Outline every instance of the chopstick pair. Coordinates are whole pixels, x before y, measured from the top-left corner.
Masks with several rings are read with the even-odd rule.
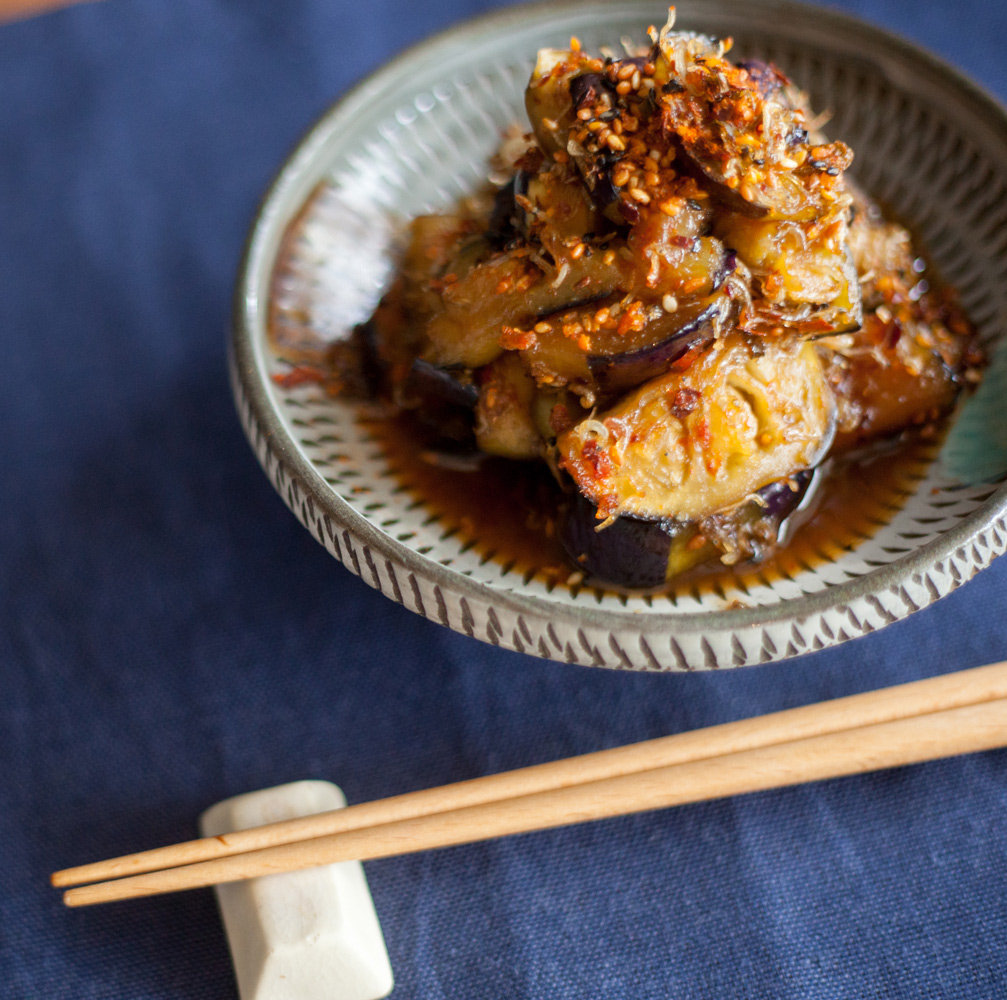
[[[929,760],[1007,745],[1007,662],[912,683],[348,807],[344,809],[151,850],[59,871],[50,877],[54,887],[78,886],[63,894],[66,905],[79,906],[182,890],[348,860],[365,860],[425,850]]]

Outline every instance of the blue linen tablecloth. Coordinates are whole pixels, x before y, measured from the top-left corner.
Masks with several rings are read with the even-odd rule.
[[[51,869],[192,837],[197,813],[223,797],[303,777],[331,778],[356,802],[1007,658],[1005,560],[936,606],[869,638],[787,664],[697,676],[630,676],[543,662],[470,641],[408,613],[356,580],[313,542],[273,492],[238,428],[225,377],[225,331],[239,250],[260,194],[295,139],[342,90],[412,41],[495,4],[487,0],[349,5],[342,0],[108,0],[0,28],[0,434],[0,996],[57,1000],[236,997],[225,940],[210,890],[68,912],[46,882]],[[1004,751],[366,865],[402,998],[796,998],[1007,997],[1007,755]],[[977,0],[845,0],[834,5],[871,18],[939,51],[1001,97],[1007,96],[1007,8]]]

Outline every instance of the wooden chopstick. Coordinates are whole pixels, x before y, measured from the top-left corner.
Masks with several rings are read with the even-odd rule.
[[[462,809],[565,789],[629,774],[851,730],[1007,697],[1007,664],[997,664],[968,671],[703,729],[466,781],[307,818],[244,831],[219,838],[208,838],[57,872],[52,877],[53,884],[66,885],[234,855]]]
[[[25,18],[70,5],[81,0],[0,0],[0,23],[7,21]]]
[[[80,906],[189,889],[349,860],[368,860],[595,820],[732,795],[892,767],[1007,745],[1007,697],[991,701],[670,766],[559,789],[278,846],[244,854],[71,889],[63,895],[67,906]]]
[[[725,755],[1007,697],[1007,662],[964,671],[648,741],[383,799],[313,816],[266,825],[213,838],[200,839],[58,871],[51,876],[53,886],[66,887],[207,861],[355,830],[613,778],[634,773]]]

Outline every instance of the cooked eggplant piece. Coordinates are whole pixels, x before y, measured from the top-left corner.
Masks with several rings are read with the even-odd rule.
[[[439,281],[439,309],[427,320],[424,330],[427,343],[423,357],[437,365],[476,368],[489,363],[505,349],[519,349],[535,340],[529,335],[541,320],[587,302],[596,303],[608,296],[628,294],[641,310],[647,300],[661,302],[665,296],[708,296],[722,284],[733,268],[732,259],[718,239],[691,237],[667,249],[666,257],[656,265],[631,254],[622,241],[614,241],[606,251],[581,244],[579,250],[570,247],[549,274],[529,254],[498,254],[474,266],[458,280],[453,272]],[[636,323],[642,328],[643,315]],[[629,328],[623,320],[623,333]]]
[[[479,396],[476,408],[475,437],[479,449],[488,454],[514,459],[533,459],[541,457],[543,450],[543,441],[532,415],[536,389],[535,382],[527,373],[518,355],[508,352],[477,373]]]
[[[382,355],[377,323],[373,317],[355,327],[348,338],[335,341],[329,346],[326,357],[326,364],[330,370],[339,373],[342,393],[350,398],[367,399],[376,399],[386,395],[389,387],[388,379],[389,367]]]
[[[615,88],[605,76],[597,71],[603,66],[599,60],[591,60],[579,52],[554,49],[539,50],[535,66],[525,93],[525,107],[539,147],[551,161],[558,157],[562,163],[571,157],[580,173],[588,194],[598,207],[605,210],[612,222],[623,222],[621,215],[611,207],[616,203],[616,192],[610,176],[611,163],[587,156],[584,147],[571,140],[571,129],[577,122],[577,112],[583,107],[596,103],[607,112],[615,103]]]
[[[401,408],[413,412],[417,421],[431,433],[434,438],[459,444],[474,444],[474,415],[479,396],[477,388],[468,381],[464,381],[445,369],[439,368],[421,359],[415,359],[408,373],[396,393],[396,401]]]
[[[974,331],[950,292],[925,293],[918,301],[879,306],[869,313],[860,332],[824,340],[823,347],[828,348],[826,374],[839,403],[839,424],[834,450],[842,451],[910,428],[933,424],[951,409],[963,387],[977,382],[984,357],[975,342]]]
[[[785,328],[814,336],[857,329],[862,321],[862,305],[859,279],[846,238],[847,228],[844,210],[823,227],[822,220],[810,224],[791,221],[756,220],[736,213],[724,213],[717,220],[716,233],[750,270],[754,284],[755,302],[745,328],[751,332],[763,333]]]
[[[559,169],[546,169],[528,177],[524,183],[524,193],[517,196],[519,229],[527,240],[536,240],[557,260],[565,258],[573,246],[583,241],[587,234],[600,234],[611,226],[602,222],[602,217],[581,183],[566,171]]]
[[[674,134],[686,159],[711,186],[711,190],[732,210],[757,217],[811,221],[828,212],[845,194],[841,176],[852,160],[852,153],[842,142],[810,145],[803,111],[779,100],[776,89],[766,87],[765,75],[724,60],[725,43],[674,31],[672,19],[660,34],[655,61],[654,80],[660,90],[660,115],[665,129]]]
[[[835,431],[836,405],[815,347],[792,336],[764,343],[735,332],[709,346],[685,371],[674,371],[639,388],[603,414],[583,420],[557,440],[561,466],[571,474],[579,490],[595,504],[602,519],[627,515],[651,519],[696,520],[738,503],[767,484],[816,465],[828,449]]]
[[[892,326],[877,321],[876,316],[870,316],[862,332],[849,338],[851,343],[834,353],[826,369],[827,376],[840,405],[840,417],[835,444],[835,451],[845,451],[880,437],[896,434],[909,428],[932,424],[951,409],[963,384],[958,372],[943,363],[937,354],[925,348],[920,348],[908,337],[901,349],[887,340]]]
[[[710,294],[722,285],[736,265],[736,260],[720,240],[710,236],[682,235],[678,230],[678,218],[673,220],[660,215],[652,216],[632,229],[627,240],[627,251],[635,262],[638,273],[635,284],[638,289],[649,289],[658,295],[671,294],[678,296],[688,295],[701,296]]]
[[[530,330],[541,317],[633,287],[634,265],[618,254],[589,253],[584,250],[576,257],[570,257],[548,273],[528,253],[496,255],[475,267],[461,280],[442,283],[439,310],[427,321],[424,331],[427,343],[423,356],[437,365],[476,368],[489,363],[505,349],[520,349],[522,334]]]
[[[530,372],[541,386],[578,386],[593,397],[596,392],[611,393],[633,387],[666,371],[669,365],[698,344],[716,338],[736,312],[735,301],[723,285],[735,268],[734,259],[716,238],[682,237],[678,241],[654,250],[655,258],[633,253],[628,243],[608,252],[623,269],[622,293],[593,299],[579,307],[539,317],[526,346],[520,348]]]
[[[599,395],[611,396],[663,374],[701,345],[713,340],[729,327],[736,310],[735,302],[723,289],[712,295],[677,306],[669,313],[661,303],[645,304],[617,297],[599,300],[579,308],[543,318],[530,345],[520,353],[536,383],[542,387],[569,387],[592,403]]]
[[[581,54],[565,50],[545,48],[538,51],[535,65],[525,92],[525,108],[538,146],[550,160],[555,153],[566,153],[569,129],[576,119],[571,94],[571,80],[585,71]]]
[[[682,308],[671,314],[663,312],[645,328],[650,342],[634,348],[624,343],[618,353],[592,353],[587,360],[592,379],[602,394],[611,394],[633,388],[668,371],[678,364],[684,363],[692,352],[714,340],[725,327],[734,305],[726,295],[718,294],[695,304],[690,308]]]
[[[648,57],[634,57],[604,64],[577,51],[542,50],[526,91],[526,107],[538,142],[549,162],[572,164],[588,194],[605,218],[617,227],[634,224],[654,213],[680,218],[682,236],[703,234],[709,218],[709,195],[688,176],[680,176],[671,166],[677,152],[659,117],[653,91],[653,66]],[[697,226],[693,215],[703,221]]]
[[[572,562],[595,580],[631,589],[652,589],[661,587],[686,571],[715,560],[734,565],[743,561],[759,560],[774,549],[783,534],[787,520],[808,498],[814,473],[806,471],[765,486],[749,500],[697,522],[670,519],[644,520],[629,516],[618,518],[600,530],[596,508],[582,496],[576,495],[563,510],[558,527],[560,541]]]
[[[843,450],[911,427],[931,424],[951,409],[962,387],[979,379],[978,369],[984,360],[972,327],[951,290],[931,287],[925,262],[915,254],[909,233],[897,224],[885,222],[876,206],[856,191],[857,210],[850,232],[850,245],[861,279],[866,313],[861,331],[844,336],[827,338],[820,343],[828,351],[826,372],[839,402],[839,426],[834,449]]]
[[[576,495],[570,501],[559,520],[558,537],[571,562],[592,579],[630,589],[652,589],[663,585],[672,577],[700,562],[699,547],[691,551],[686,547],[695,536],[695,527],[688,522],[678,522],[672,519],[644,520],[628,516],[618,518],[599,531],[596,507],[582,496]]]

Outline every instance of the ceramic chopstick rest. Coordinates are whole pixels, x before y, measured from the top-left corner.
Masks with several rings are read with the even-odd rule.
[[[361,863],[352,861],[220,885],[215,888],[230,947],[241,1000],[378,1000],[391,992],[394,982],[386,948]],[[347,801],[336,784],[313,780],[296,782],[234,797],[212,806],[200,818],[201,833],[207,837],[344,807]]]

